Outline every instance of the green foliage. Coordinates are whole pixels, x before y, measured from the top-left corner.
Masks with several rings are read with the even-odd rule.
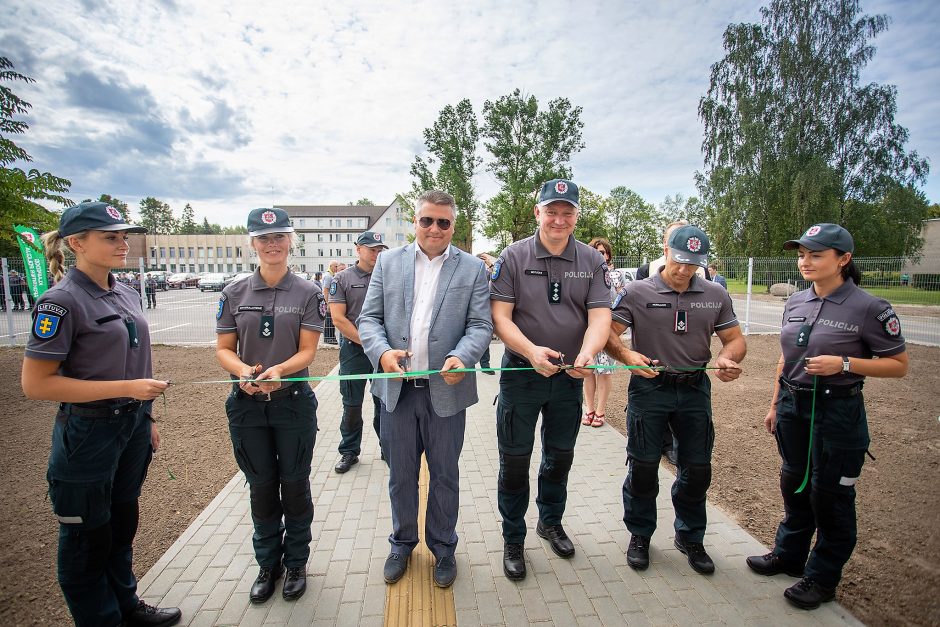
[[[241,224],[236,226],[229,226],[221,227],[220,234],[247,234],[248,232],[247,228]]]
[[[195,234],[199,232],[199,227],[195,220],[195,215],[190,203],[187,203],[183,209],[177,232],[180,234]]]
[[[370,199],[364,197],[359,199],[354,202],[347,203],[348,206],[376,206],[376,203]]]
[[[940,204],[936,203],[929,205],[927,219],[933,219],[940,218]]]
[[[703,145],[706,172],[695,177],[705,204],[703,213],[715,245],[724,254],[745,255],[768,254],[811,223],[826,221],[864,227],[861,217],[882,213],[874,222],[889,224],[897,217],[896,191],[926,181],[928,162],[905,148],[909,132],[894,122],[897,90],[892,86],[859,83],[859,75],[876,51],[869,41],[887,28],[888,17],[862,15],[858,0],[774,0],[762,10],[762,24],[732,24],[724,31],[725,57],[712,66],[709,90],[699,103],[699,115],[705,126]],[[884,253],[898,255],[913,254],[920,248],[919,224],[906,218],[894,227],[909,230],[893,240],[898,247]],[[861,248],[876,247],[878,243],[864,229],[855,237]]]
[[[557,98],[549,102],[547,108],[540,111],[535,96],[525,96],[517,89],[510,94],[484,103],[482,135],[485,147],[492,157],[486,167],[501,185],[500,191],[486,203],[486,216],[482,227],[485,236],[498,240],[502,246],[531,235],[536,227],[533,209],[537,192],[542,183],[553,178],[571,178],[570,158],[583,148],[582,134],[581,107],[573,107],[567,98]]]
[[[578,240],[586,243],[596,237],[602,237],[610,239],[609,232],[609,226],[607,222],[608,200],[601,195],[595,193],[586,188],[580,187],[580,198],[581,210],[575,228],[574,237]]]
[[[662,254],[662,231],[664,220],[662,215],[654,205],[645,201],[639,194],[623,186],[619,186],[611,190],[608,205],[607,219],[610,225],[610,239],[615,255],[636,258],[644,258],[654,259]]]
[[[47,201],[62,205],[73,204],[63,194],[67,193],[71,184],[68,180],[34,168],[27,170],[10,166],[15,162],[32,162],[31,156],[8,136],[26,133],[29,127],[25,121],[13,116],[26,116],[31,105],[17,96],[5,83],[16,81],[32,83],[33,79],[15,71],[14,66],[8,58],[0,56],[0,256],[18,255],[18,246],[13,228],[14,223],[29,226],[41,231],[48,231],[57,227],[58,215],[42,207],[37,201]]]
[[[140,225],[146,228],[150,234],[171,234],[177,232],[177,222],[169,205],[152,197],[148,197],[141,200],[139,208],[140,220]]]
[[[432,126],[424,130],[425,146],[430,154],[426,157],[416,156],[410,170],[414,180],[408,199],[412,204],[423,191],[437,189],[450,193],[456,200],[457,212],[453,244],[468,252],[472,250],[473,230],[480,204],[476,197],[473,178],[482,160],[475,155],[480,134],[477,120],[469,99],[463,99],[456,106],[446,105]]]

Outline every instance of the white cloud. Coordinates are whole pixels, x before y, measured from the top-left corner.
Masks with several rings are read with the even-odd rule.
[[[343,203],[366,195],[382,204],[410,187],[408,169],[426,128],[444,106],[468,96],[476,109],[518,87],[545,102],[561,95],[583,108],[585,150],[574,158],[575,179],[598,193],[626,184],[654,203],[671,193],[694,194],[693,175],[702,165],[698,100],[708,87],[709,66],[722,56],[721,34],[730,22],[759,20],[759,1],[631,3],[606,0],[586,4],[573,2],[383,3],[373,1],[294,3],[285,2],[159,3],[64,1],[47,4],[14,0],[0,29],[0,49],[38,82],[16,90],[35,106],[22,144],[36,157],[36,166],[73,180],[74,199],[109,193],[132,203],[153,194],[179,210],[187,202],[214,222],[240,223],[249,208],[278,203]],[[940,147],[935,97],[940,47],[933,33],[940,14],[933,3],[878,0],[863,9],[893,15],[891,30],[876,41],[879,51],[863,78],[899,86],[897,121],[911,130],[909,147],[931,157]],[[495,192],[493,178],[482,172],[478,186],[484,196]],[[940,199],[937,174],[927,184],[928,197]]]

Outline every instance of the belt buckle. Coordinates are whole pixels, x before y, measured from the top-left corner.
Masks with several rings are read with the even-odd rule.
[[[416,378],[412,380],[414,388],[424,388],[428,387],[429,381],[428,379],[420,378]]]
[[[270,392],[259,392],[252,395],[253,399],[260,402],[268,402],[272,400]]]

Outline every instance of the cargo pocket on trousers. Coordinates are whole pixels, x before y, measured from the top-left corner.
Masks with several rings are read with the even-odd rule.
[[[98,423],[97,419],[69,415],[62,431],[62,442],[67,459],[71,462],[81,450],[83,446],[91,437],[95,430]]]
[[[499,407],[497,417],[497,426],[498,438],[504,445],[511,446],[513,443],[513,419],[514,411],[512,406],[507,407]]]
[[[860,477],[865,458],[865,448],[843,448],[825,443],[823,450],[822,467],[820,473],[820,488],[836,492],[854,492],[855,486]]]
[[[111,482],[95,482],[91,483],[67,481],[49,477],[49,494],[54,513],[61,524],[84,529],[93,529],[105,524],[110,514],[111,488]]]
[[[240,469],[248,476],[256,476],[257,472],[252,464],[248,455],[244,448],[244,445],[241,439],[233,439],[233,452],[237,463]]]

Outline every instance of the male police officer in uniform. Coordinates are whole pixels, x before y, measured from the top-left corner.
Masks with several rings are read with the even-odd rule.
[[[538,224],[537,234],[508,246],[494,265],[491,277],[491,303],[495,330],[506,346],[503,367],[535,367],[535,371],[505,372],[501,375],[497,422],[500,463],[498,502],[503,524],[505,575],[511,579],[524,579],[526,572],[523,550],[526,527],[524,518],[529,502],[529,468],[538,413],[543,415],[542,434],[543,451],[539,474],[537,503],[539,511],[538,534],[549,541],[555,554],[569,558],[576,552],[561,524],[567,497],[566,486],[580,424],[583,378],[593,371],[582,369],[560,369],[561,364],[584,366],[593,364],[593,356],[603,348],[610,326],[610,285],[605,262],[598,251],[574,239],[572,234],[580,211],[578,185],[564,179],[554,179],[543,184],[534,211]]]
[[[714,331],[724,345],[715,362],[717,379],[727,382],[738,378],[746,347],[728,293],[718,285],[695,275],[698,269],[705,266],[710,243],[704,232],[693,226],[683,226],[672,231],[666,247],[666,263],[662,270],[645,280],[631,283],[615,306],[607,351],[615,359],[632,366],[659,365],[667,368],[661,372],[644,369],[633,369],[628,392],[628,473],[623,486],[624,522],[632,535],[627,556],[629,566],[642,571],[649,566],[649,541],[656,527],[659,459],[663,432],[670,424],[678,442],[677,478],[671,489],[675,514],[675,545],[698,573],[712,573],[715,566],[702,545],[706,523],[706,492],[711,480],[711,457],[714,438],[710,395],[711,383],[702,368],[710,359],[710,338]],[[632,327],[633,352],[625,348],[619,339],[627,326]]]
[[[356,322],[362,307],[377,258],[380,252],[388,248],[379,232],[365,231],[356,240],[358,263],[340,272],[333,278],[329,288],[329,307],[334,325],[341,333],[340,342],[340,375],[373,373],[372,366],[362,347]],[[363,428],[362,408],[366,384],[364,380],[344,380],[339,383],[343,401],[343,415],[340,428],[342,438],[339,447],[340,459],[333,470],[338,473],[345,473],[358,462]],[[376,435],[380,435],[380,400],[373,395],[374,410],[373,425]]]

